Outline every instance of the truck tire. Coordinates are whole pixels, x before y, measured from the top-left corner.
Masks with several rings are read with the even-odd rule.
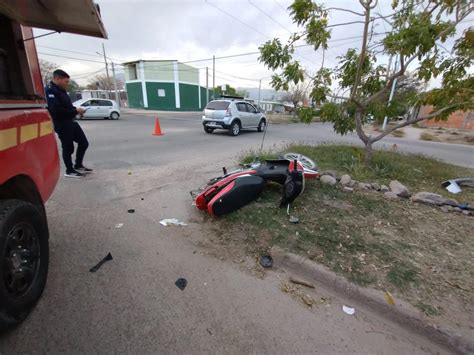
[[[21,200],[0,200],[0,332],[10,329],[22,322],[40,298],[45,286],[48,271],[49,253],[48,241],[49,235],[46,219],[41,211],[32,204]]]

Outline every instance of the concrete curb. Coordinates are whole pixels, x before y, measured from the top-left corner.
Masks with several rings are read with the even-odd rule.
[[[421,312],[409,304],[398,299],[395,306],[389,305],[385,300],[382,292],[374,289],[360,287],[348,281],[343,277],[336,274],[325,267],[301,256],[287,252],[274,246],[271,250],[271,254],[274,260],[274,267],[284,269],[307,280],[345,297],[349,298],[353,301],[369,308],[381,317],[393,322],[397,323],[412,332],[427,338],[438,345],[456,353],[463,354],[470,354],[474,353],[474,343],[439,327],[428,323]]]

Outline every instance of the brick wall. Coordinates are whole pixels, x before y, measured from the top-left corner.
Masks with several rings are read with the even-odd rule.
[[[439,127],[448,128],[465,129],[469,129],[474,130],[474,112],[470,112],[467,116],[470,117],[466,120],[466,112],[462,111],[456,111],[450,115],[448,119],[444,121],[440,120],[436,121],[435,119],[420,121],[419,125],[423,127]],[[433,108],[430,106],[424,106],[420,108],[419,116],[423,116],[429,114]]]

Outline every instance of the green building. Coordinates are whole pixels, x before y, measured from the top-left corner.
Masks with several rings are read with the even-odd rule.
[[[128,97],[128,103],[130,108],[139,108],[156,110],[179,111],[200,111],[205,107],[211,95],[206,95],[206,88],[200,86],[199,79],[199,69],[193,67],[179,62],[176,60],[139,60],[130,62],[124,63],[125,75],[125,84]]]

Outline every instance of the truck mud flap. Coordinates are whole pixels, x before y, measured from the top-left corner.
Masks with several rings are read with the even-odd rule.
[[[238,176],[217,194],[212,199],[207,205],[208,211],[211,215],[220,216],[234,211],[254,200],[261,192],[265,184],[265,180],[259,176],[251,175]]]

